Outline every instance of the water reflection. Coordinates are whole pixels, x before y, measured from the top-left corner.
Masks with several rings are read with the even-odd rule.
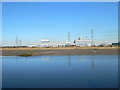
[[[91,59],[92,65],[92,70],[96,69],[95,68],[95,65],[94,56],[93,54]]]
[[[117,82],[118,78],[118,74],[117,72],[118,66],[117,68],[118,62],[117,58],[118,59],[116,55],[91,55],[70,55],[66,56],[43,56],[23,57],[3,57],[3,87],[6,88],[116,88],[118,84]]]
[[[41,56],[41,60],[45,61],[48,60],[49,60],[49,56]]]
[[[18,65],[19,62],[18,57],[16,57],[16,61]]]
[[[68,67],[71,67],[72,66],[72,62],[74,59],[74,61],[78,60],[80,62],[77,62],[82,64],[82,62],[85,63],[87,62],[85,62],[86,60],[86,59],[83,55],[75,56],[75,60],[73,57],[74,56],[69,55],[67,56],[63,56],[66,57],[61,59],[59,60],[64,60],[65,61],[68,63]],[[18,64],[22,62],[22,63],[29,64],[30,63],[33,58],[34,60],[34,57],[16,57],[16,63]],[[52,57],[54,56],[37,56],[36,55],[35,60],[39,60],[40,62],[43,61],[53,61]],[[94,70],[95,68],[95,64],[94,55],[89,55],[89,58],[87,60],[91,61],[91,70]],[[57,61],[58,60],[60,59],[57,58],[55,59],[53,59]],[[20,59],[23,58],[23,60]],[[57,56],[56,55],[56,57],[57,57]],[[36,57],[37,57],[37,58],[36,59]]]
[[[68,59],[68,65],[70,68],[71,64],[71,58],[69,54]]]
[[[23,61],[25,64],[29,64],[29,58],[27,57],[21,57],[24,58],[24,61]],[[16,59],[16,63],[19,64],[22,60],[20,59],[22,58],[17,56]]]

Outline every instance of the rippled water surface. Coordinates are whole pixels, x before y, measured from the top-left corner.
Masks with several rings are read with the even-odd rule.
[[[2,58],[3,64],[3,88],[117,88],[118,86],[118,56],[116,55],[72,55],[70,56],[40,56],[26,57],[6,56]]]

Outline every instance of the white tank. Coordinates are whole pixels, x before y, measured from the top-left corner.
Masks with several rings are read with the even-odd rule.
[[[41,42],[49,42],[51,40],[47,39],[42,39]]]

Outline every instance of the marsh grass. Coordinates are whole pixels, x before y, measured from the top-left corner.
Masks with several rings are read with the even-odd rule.
[[[33,54],[29,53],[24,53],[26,54],[21,54],[17,56],[26,57],[33,56]]]

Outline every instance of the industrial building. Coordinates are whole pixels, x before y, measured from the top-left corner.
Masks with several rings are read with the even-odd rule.
[[[39,43],[38,47],[65,47],[66,43],[62,43],[50,42],[50,40],[48,39],[42,39],[40,45]]]
[[[39,43],[38,47],[60,47],[73,46],[91,46],[92,40],[91,40],[87,38],[83,38],[81,37],[76,40],[73,41],[75,42],[67,42],[61,43],[63,42],[60,43],[52,42],[51,43],[49,39],[42,39],[40,45]]]
[[[48,42],[50,43],[42,43],[37,46],[40,47],[65,47],[67,45],[64,43],[58,43],[50,42],[52,43]]]
[[[87,38],[80,37],[76,40],[74,40],[75,47],[76,46],[91,46],[92,44],[92,40],[91,40]]]

